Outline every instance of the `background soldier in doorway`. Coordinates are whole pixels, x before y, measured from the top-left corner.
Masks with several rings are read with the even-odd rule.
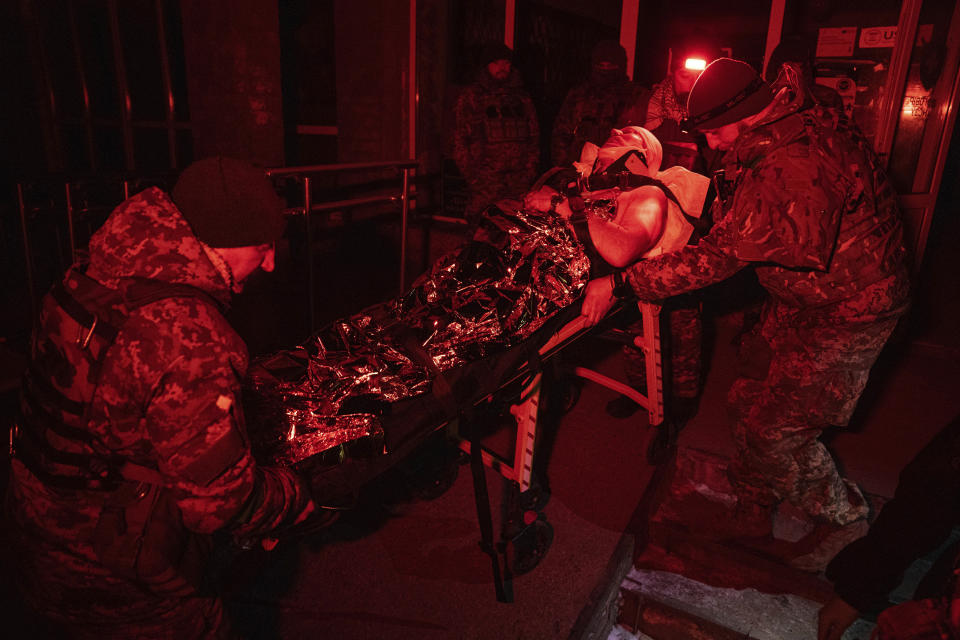
[[[518,197],[528,189],[537,177],[539,158],[539,127],[533,101],[523,88],[519,72],[512,65],[513,51],[502,43],[484,47],[481,57],[481,66],[477,80],[462,91],[456,104],[454,157],[458,168],[467,183],[470,193],[465,214],[469,223],[475,223],[483,208],[505,197]]]

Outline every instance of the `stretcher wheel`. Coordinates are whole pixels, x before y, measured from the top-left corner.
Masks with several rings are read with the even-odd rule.
[[[553,526],[541,517],[522,529],[520,533],[512,539],[510,546],[512,550],[511,563],[511,568],[514,575],[522,575],[534,569],[545,556],[553,541],[554,533]]]
[[[532,483],[529,489],[520,494],[520,509],[528,511],[542,512],[549,501],[551,495],[549,490],[536,483]]]
[[[655,434],[648,445],[647,452],[647,459],[650,464],[654,465],[658,465],[668,460],[676,445],[679,429],[672,421],[668,420],[655,427]]]

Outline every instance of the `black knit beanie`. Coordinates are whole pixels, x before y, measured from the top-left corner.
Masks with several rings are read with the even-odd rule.
[[[627,57],[625,49],[615,40],[600,40],[594,47],[591,54],[591,63],[594,68],[603,62],[615,64],[620,70],[626,69],[627,61]]]
[[[219,248],[254,246],[273,243],[280,238],[284,229],[283,202],[277,195],[263,169],[241,160],[219,156],[197,161],[187,167],[181,174],[172,192],[173,201],[199,240],[212,247]]]
[[[484,66],[492,62],[499,60],[513,61],[513,50],[505,44],[501,42],[492,42],[486,44],[481,48],[479,57],[480,65]]]
[[[774,93],[751,66],[745,62],[727,58],[719,58],[708,65],[695,82],[690,92],[687,102],[688,118],[682,125],[687,131],[715,129],[738,121],[758,113],[768,106],[774,99]]]

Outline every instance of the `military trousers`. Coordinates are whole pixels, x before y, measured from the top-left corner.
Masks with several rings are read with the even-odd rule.
[[[702,379],[702,348],[703,334],[702,315],[699,298],[688,294],[667,300],[661,313],[666,316],[667,339],[662,341],[666,355],[664,364],[665,374],[665,395],[670,399],[693,399],[699,396]],[[625,370],[628,382],[631,386],[646,392],[646,373],[644,355],[642,351],[630,345],[624,345],[623,350]],[[630,324],[627,329],[632,335],[643,336],[641,320]]]
[[[841,477],[834,459],[819,438],[824,428],[847,425],[865,386],[872,367],[906,307],[906,289],[897,281],[881,281],[849,300],[819,309],[806,309],[771,300],[765,305],[760,322],[747,337],[749,356],[728,394],[736,453],[728,471],[739,496],[765,505],[788,500],[816,521],[844,525],[867,515],[867,506],[856,486]]]

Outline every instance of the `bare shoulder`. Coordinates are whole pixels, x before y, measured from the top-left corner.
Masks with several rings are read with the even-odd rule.
[[[617,220],[620,225],[629,230],[638,227],[648,228],[661,222],[667,211],[667,198],[661,189],[652,185],[647,185],[622,193],[619,198]]]

